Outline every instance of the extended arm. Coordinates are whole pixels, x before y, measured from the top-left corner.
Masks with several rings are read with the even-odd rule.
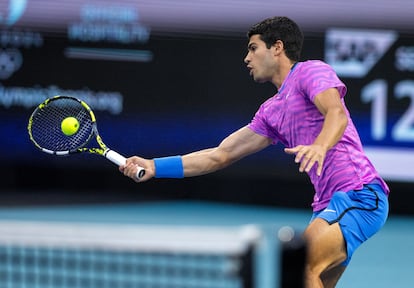
[[[246,156],[263,149],[271,144],[271,140],[255,133],[247,127],[243,127],[227,137],[216,147],[190,153],[182,156],[183,177],[189,177],[207,174],[218,170],[224,168]],[[146,169],[146,175],[139,181],[145,181],[157,175],[157,173],[153,159],[146,159],[134,156],[127,159],[127,164],[120,167],[120,171],[136,181],[135,176],[136,164]]]

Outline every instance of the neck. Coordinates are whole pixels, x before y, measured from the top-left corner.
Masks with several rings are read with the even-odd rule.
[[[294,68],[297,62],[292,62],[288,61],[290,62],[285,64],[287,65],[282,65],[278,74],[276,76],[275,74],[274,85],[278,88],[276,89],[280,89],[283,83],[289,74]]]

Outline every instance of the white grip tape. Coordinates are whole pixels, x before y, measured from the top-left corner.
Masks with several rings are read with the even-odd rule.
[[[118,153],[112,150],[107,150],[104,154],[105,157],[112,162],[119,166],[121,165],[125,165],[126,161],[126,158]],[[136,178],[138,179],[142,178],[145,174],[145,169],[141,167],[138,167]]]
[[[125,165],[126,161],[126,158],[118,153],[112,150],[108,150],[105,154],[105,157],[111,161],[119,166],[121,165]]]

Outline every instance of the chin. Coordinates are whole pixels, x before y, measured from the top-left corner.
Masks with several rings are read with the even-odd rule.
[[[266,82],[264,79],[260,78],[254,78],[254,81],[258,83],[262,83]]]
[[[264,78],[259,76],[260,75],[253,75],[253,80],[258,83],[262,83],[266,82],[266,78],[265,80]]]

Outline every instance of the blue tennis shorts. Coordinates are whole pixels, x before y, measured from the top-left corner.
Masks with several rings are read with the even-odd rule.
[[[335,192],[328,206],[323,210],[313,213],[312,220],[317,217],[324,219],[330,224],[339,223],[345,240],[347,252],[347,259],[341,264],[347,266],[355,250],[365,241],[381,229],[387,219],[389,210],[388,201],[388,197],[380,185],[376,184],[368,184],[361,190],[352,190],[348,192],[339,191]]]

